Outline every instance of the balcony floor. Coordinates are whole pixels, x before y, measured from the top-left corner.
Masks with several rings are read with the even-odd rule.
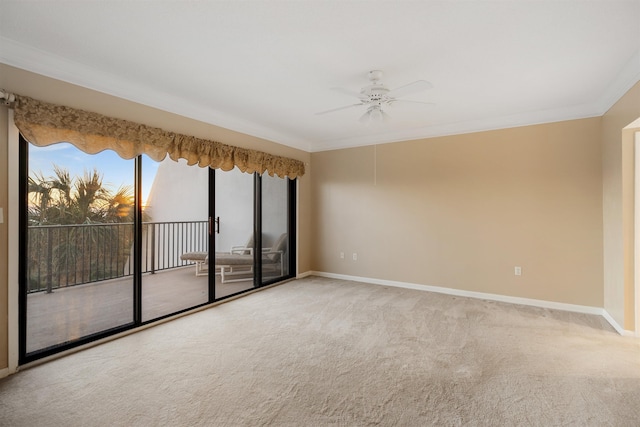
[[[133,281],[131,277],[120,279],[110,280],[55,290],[49,294],[42,292],[29,294],[27,298],[27,352],[35,351],[128,324],[133,323]],[[143,322],[208,302],[208,276],[195,276],[195,266],[189,266],[143,275],[142,292]],[[253,287],[252,280],[220,284],[220,277],[216,275],[216,298],[218,299]]]

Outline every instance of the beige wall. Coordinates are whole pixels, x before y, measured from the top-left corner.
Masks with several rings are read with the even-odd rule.
[[[633,130],[624,131],[622,129],[640,117],[640,82],[618,100],[602,118],[603,186],[604,274],[604,307],[619,325],[628,330],[634,330],[634,320],[633,237],[634,163]]]
[[[312,269],[327,272],[599,307],[603,305],[602,216],[602,172],[599,118],[556,123],[351,149],[312,153],[313,178],[312,185],[314,214],[312,238],[315,242]],[[514,266],[521,266],[524,272],[519,278],[514,275]],[[351,260],[352,252],[358,252],[358,261]],[[339,257],[340,251],[345,251],[345,260]]]
[[[51,102],[82,108],[179,132],[299,159],[307,164],[307,174],[299,180],[299,241],[298,272],[320,271],[600,307],[604,306],[619,324],[633,331],[633,244],[631,238],[633,210],[633,146],[630,137],[621,143],[621,129],[640,116],[640,82],[600,118],[587,119],[311,154],[148,107],[0,64],[0,88]],[[0,224],[0,369],[7,367],[8,212],[17,206],[8,206],[7,109],[0,106],[0,207],[4,208],[5,223]],[[522,266],[523,276],[514,277],[513,266]],[[350,259],[353,252],[358,252],[358,261]]]
[[[310,160],[309,153],[269,141],[221,128],[125,100],[4,65],[0,63],[0,88],[16,93],[46,101],[97,112],[110,116],[138,122],[168,130],[215,140],[232,145],[260,150],[301,160],[308,164]],[[299,271],[304,272],[310,270],[310,215],[310,174],[308,173],[299,180]],[[8,308],[7,293],[8,286],[7,269],[7,223],[0,224],[0,369],[7,368],[7,335],[8,331],[7,312]],[[16,206],[8,206],[7,197],[8,188],[7,167],[7,107],[0,107],[0,207],[5,207],[5,219],[9,210],[16,209]]]

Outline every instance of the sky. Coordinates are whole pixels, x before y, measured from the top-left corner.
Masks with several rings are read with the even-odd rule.
[[[124,160],[111,150],[106,150],[100,153],[93,155],[86,154],[68,143],[59,143],[44,147],[39,147],[29,144],[29,175],[41,172],[45,177],[54,176],[53,164],[68,170],[72,178],[83,175],[85,170],[91,172],[95,167],[103,176],[103,186],[115,192],[122,185],[129,185],[133,188],[134,180],[134,160]],[[147,200],[159,163],[152,160],[143,154],[142,171],[142,182],[143,204]]]

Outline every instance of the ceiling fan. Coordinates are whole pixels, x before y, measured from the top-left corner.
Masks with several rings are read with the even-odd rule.
[[[368,73],[370,84],[362,88],[359,93],[351,90],[340,88],[332,88],[335,90],[347,95],[356,97],[360,102],[316,113],[317,115],[321,115],[338,111],[350,108],[363,106],[367,108],[366,112],[360,117],[359,121],[363,123],[380,122],[388,120],[389,116],[382,108],[398,102],[429,104],[433,103],[400,99],[397,98],[432,88],[432,84],[424,80],[419,80],[397,88],[392,90],[388,89],[381,81],[384,72],[377,70],[373,70]]]

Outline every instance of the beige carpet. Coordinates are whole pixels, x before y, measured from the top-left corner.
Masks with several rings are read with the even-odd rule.
[[[620,337],[599,317],[448,296],[419,291],[310,277],[266,290],[39,366],[0,380],[0,425],[7,426],[239,426],[269,425],[302,426],[420,425],[541,426],[569,425],[640,426],[640,340]]]

